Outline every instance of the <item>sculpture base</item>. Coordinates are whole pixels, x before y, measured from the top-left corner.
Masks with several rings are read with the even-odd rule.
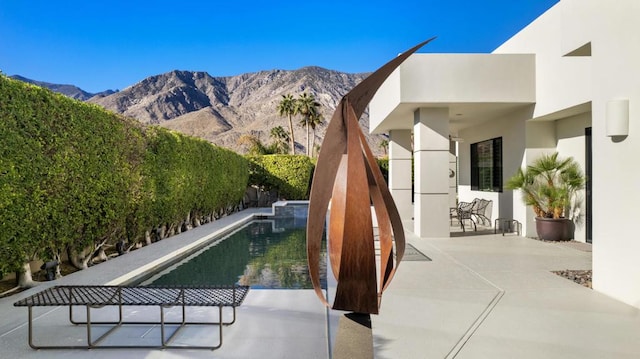
[[[371,359],[374,357],[373,352],[373,340],[371,324],[371,319],[369,314],[353,313],[348,313],[340,317],[332,358],[337,359]]]

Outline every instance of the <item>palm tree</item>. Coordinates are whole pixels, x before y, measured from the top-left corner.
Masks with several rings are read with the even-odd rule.
[[[388,151],[389,141],[386,139],[382,139],[380,142],[379,147],[381,147],[383,149],[385,157],[387,155]]]
[[[280,153],[285,153],[287,144],[289,141],[290,136],[282,126],[278,126],[270,129],[270,136],[274,141],[274,148],[275,152]]]
[[[289,124],[290,136],[290,140],[291,154],[295,154],[295,145],[293,125],[292,120],[292,116],[296,114],[296,106],[297,102],[290,93],[286,95],[282,95],[282,99],[279,104],[277,108],[280,116],[288,116]]]
[[[324,118],[322,114],[316,111],[310,118],[309,126],[311,127],[312,131],[312,145],[311,147],[312,151],[311,151],[313,155],[313,153],[316,146],[315,141],[316,127],[324,122]]]
[[[303,118],[300,122],[301,125],[306,126],[307,134],[307,156],[310,156],[311,151],[310,140],[310,130],[312,119],[317,115],[320,104],[315,100],[314,96],[306,93],[302,93],[296,101],[296,114],[298,113],[302,115]]]
[[[541,156],[524,170],[519,168],[514,176],[507,181],[506,189],[518,189],[522,191],[524,204],[531,205],[537,217],[551,218],[572,217],[572,205],[576,198],[576,192],[584,188],[586,179],[577,162],[571,157],[560,159],[558,152]]]

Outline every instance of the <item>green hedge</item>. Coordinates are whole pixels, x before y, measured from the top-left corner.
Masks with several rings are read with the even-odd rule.
[[[143,168],[146,180],[144,186],[151,195],[146,197],[143,206],[148,211],[149,219],[156,225],[175,223],[185,219],[188,215],[197,216],[213,213],[220,209],[239,203],[243,196],[248,183],[248,161],[243,157],[225,149],[213,146],[206,141],[189,137],[159,128],[149,128],[147,132],[148,149]]]
[[[315,159],[302,155],[264,155],[262,156],[247,156],[250,162],[250,172],[249,184],[259,187],[266,191],[276,190],[281,198],[292,200],[305,200],[309,198],[309,194],[311,181],[315,167]],[[386,181],[388,181],[388,173],[389,163],[387,158],[378,158],[377,161],[380,168]]]
[[[389,165],[389,161],[388,157],[384,157],[382,158],[377,158],[377,163],[379,167],[386,182],[388,183]]]
[[[305,200],[309,198],[310,185],[314,167],[314,165],[309,157],[302,155],[266,155],[262,156],[248,157],[250,161],[250,173],[249,184],[257,186],[267,191],[276,190],[279,194],[280,198],[291,200]]]
[[[24,262],[36,257],[48,259],[67,249],[78,250],[107,242],[143,240],[145,232],[155,227],[183,222],[189,216],[198,216],[220,211],[240,202],[248,183],[248,162],[244,157],[199,140],[158,128],[144,128],[138,122],[109,112],[97,106],[76,101],[42,88],[16,81],[0,75],[0,192],[0,274],[19,270]]]

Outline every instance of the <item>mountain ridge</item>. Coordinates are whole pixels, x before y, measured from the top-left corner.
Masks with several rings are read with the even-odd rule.
[[[10,78],[29,83],[52,90],[52,91],[60,93],[64,95],[81,101],[85,101],[92,97],[97,95],[106,96],[118,92],[113,90],[108,90],[102,91],[98,93],[91,93],[84,90],[74,85],[68,84],[57,84],[41,81],[35,80],[18,75],[11,75]]]
[[[173,70],[162,74],[150,76],[117,92],[96,94],[85,101],[97,104],[107,109],[135,119],[145,124],[157,125],[207,140],[212,143],[242,153],[247,151],[238,140],[244,135],[253,135],[265,143],[271,143],[270,131],[273,127],[282,126],[285,130],[289,130],[287,117],[278,116],[277,107],[283,95],[290,94],[296,97],[305,92],[312,95],[321,106],[320,111],[325,121],[317,127],[313,143],[320,143],[333,112],[342,97],[370,73],[345,73],[316,66],[308,66],[295,70],[265,70],[232,76],[215,77],[204,71]],[[297,153],[306,153],[306,128],[298,124],[302,118],[295,116],[294,129]],[[381,136],[368,134],[368,111],[362,116],[360,123],[374,153],[379,154],[382,150],[380,146]]]

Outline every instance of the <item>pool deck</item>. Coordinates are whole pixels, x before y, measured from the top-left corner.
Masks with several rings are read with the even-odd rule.
[[[509,235],[482,234],[449,238],[420,239],[407,230],[408,242],[432,260],[402,262],[394,280],[382,298],[381,315],[372,316],[375,358],[640,358],[640,310],[627,305],[553,274],[550,270],[591,269],[591,253],[588,245],[572,247]],[[224,328],[224,344],[217,351],[197,350],[178,350],[112,349],[91,351],[92,358],[329,358],[327,312],[311,290],[251,290],[238,312],[237,323]],[[33,350],[27,346],[27,309],[13,307],[14,302],[51,285],[92,284],[116,284],[149,268],[186,247],[193,246],[237,223],[266,210],[254,209],[241,212],[110,260],[104,263],[0,300],[0,358],[86,358],[87,350]],[[38,342],[53,343],[83,339],[83,329],[69,327],[65,308],[37,308],[36,325]],[[138,336],[115,332],[116,340],[142,341],[147,333]],[[202,331],[186,331],[184,341],[202,337]]]

